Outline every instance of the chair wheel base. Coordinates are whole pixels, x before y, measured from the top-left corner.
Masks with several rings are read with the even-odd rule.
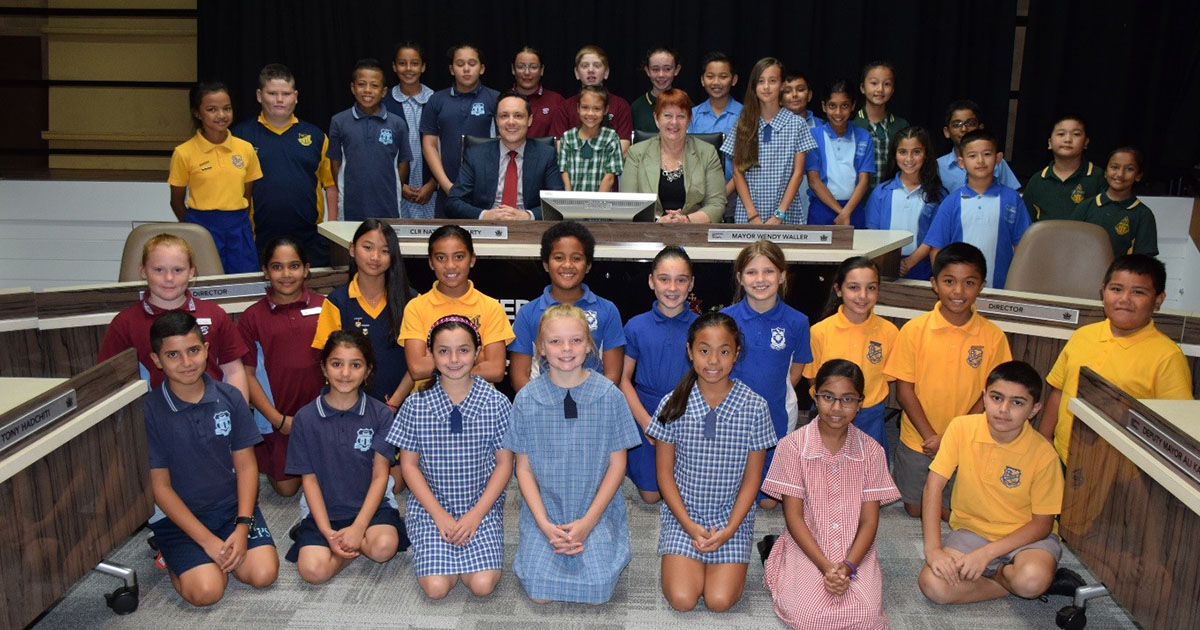
[[[133,612],[137,610],[139,603],[139,596],[138,587],[135,583],[132,587],[128,586],[122,586],[105,596],[106,603],[113,612],[118,615],[125,615]]]
[[[1065,630],[1082,630],[1087,625],[1086,610],[1077,606],[1069,605],[1059,610],[1056,615],[1056,625]]]

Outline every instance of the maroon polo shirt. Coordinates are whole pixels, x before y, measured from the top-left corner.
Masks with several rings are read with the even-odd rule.
[[[243,363],[258,372],[260,384],[268,391],[276,409],[284,415],[294,415],[301,407],[316,399],[325,381],[319,365],[320,351],[311,346],[325,297],[306,288],[298,301],[282,305],[273,303],[270,288],[267,295],[251,306],[238,319],[237,328],[248,350],[242,357]],[[261,367],[259,361],[260,351],[263,360]]]
[[[621,140],[631,141],[633,130],[632,112],[629,103],[624,99],[610,92],[608,103],[608,120]],[[563,100],[556,112],[550,130],[550,134],[557,138],[570,129],[579,126],[578,105],[579,93]],[[529,137],[539,137],[531,133]]]

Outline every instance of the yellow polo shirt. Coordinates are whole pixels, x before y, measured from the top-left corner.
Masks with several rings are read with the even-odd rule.
[[[228,133],[224,142],[217,144],[210,143],[198,130],[191,139],[175,148],[171,160],[168,180],[169,186],[188,187],[187,207],[197,210],[243,210],[250,204],[245,195],[245,184],[262,178],[263,174],[256,153],[251,144]]]
[[[973,310],[971,320],[961,327],[952,325],[942,315],[940,302],[931,311],[911,320],[900,329],[893,351],[886,364],[884,374],[894,379],[914,383],[916,394],[934,431],[941,435],[954,417],[967,413],[983,393],[987,376],[995,366],[1012,359],[1007,337],[1000,328]],[[922,438],[907,415],[902,414],[900,441],[912,450],[920,451]]]
[[[447,296],[438,290],[438,284],[436,280],[431,290],[409,301],[405,309],[397,341],[402,347],[407,339],[426,340],[434,323],[442,317],[453,314],[462,315],[472,320],[478,330],[484,346],[496,342],[501,342],[506,345],[514,339],[515,335],[506,313],[498,301],[478,291],[470,280],[468,290],[463,296],[456,298]]]
[[[1077,395],[1080,368],[1086,365],[1135,398],[1191,400],[1193,396],[1190,368],[1178,344],[1159,331],[1152,321],[1132,335],[1113,337],[1110,323],[1108,319],[1078,328],[1062,350],[1046,379],[1051,386],[1062,390],[1053,445],[1063,462],[1067,462],[1074,416],[1068,409],[1068,401]]]
[[[1016,439],[1006,444],[997,443],[990,434],[985,413],[956,417],[946,429],[938,452],[928,469],[948,479],[957,471],[951,498],[952,509],[949,524],[952,529],[967,529],[993,542],[1007,536],[1032,520],[1033,515],[1056,515],[1061,512],[1064,484],[1061,467],[1052,445],[1027,422]]]
[[[863,407],[870,407],[887,399],[889,377],[884,374],[884,366],[893,349],[899,331],[895,325],[873,313],[862,324],[853,324],[844,314],[844,305],[834,314],[812,326],[810,330],[810,341],[813,361],[805,365],[803,373],[810,381],[814,379],[821,365],[831,359],[845,359],[856,363],[864,373],[865,386]],[[810,388],[810,394],[815,394],[815,388]]]

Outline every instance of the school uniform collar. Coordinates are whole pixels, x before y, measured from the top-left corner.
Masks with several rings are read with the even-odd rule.
[[[349,409],[345,410],[339,410],[329,405],[325,399],[325,395],[330,391],[329,385],[322,388],[321,393],[315,401],[318,414],[323,419],[340,414],[347,413],[356,415],[360,417],[365,416],[367,405],[367,394],[361,390],[358,402]]]
[[[274,292],[271,287],[267,287],[266,292],[266,297],[268,305],[271,311],[281,308],[294,308],[307,307],[310,303],[313,294],[305,285],[301,290],[301,295],[296,301],[286,304],[277,304],[274,299]]]
[[[698,383],[693,385],[689,393],[686,408],[702,411],[698,415],[699,420],[702,422],[710,409],[715,412],[717,423],[723,423],[728,421],[728,414],[724,410],[727,401],[730,401],[735,398],[735,390],[741,385],[745,387],[740,381],[733,379],[731,388],[723,400],[715,407],[711,407],[705,399],[701,391]]]
[[[784,303],[781,296],[777,296],[776,303],[773,307],[764,312],[760,313],[748,304],[748,297],[744,297],[739,304],[743,309],[748,319],[759,318],[775,318],[784,307]]]
[[[690,323],[690,319],[688,316],[690,312],[689,308],[690,304],[685,303],[683,310],[675,316],[668,316],[661,312],[658,301],[652,302],[651,310],[656,323],[665,323],[674,321],[686,324]]]
[[[1064,180],[1060,180],[1054,171],[1054,162],[1052,161],[1044,168],[1040,172],[1039,176],[1045,180],[1059,181],[1065,183],[1076,178],[1086,176],[1092,176],[1094,169],[1094,164],[1089,161],[1082,162],[1079,168]]]
[[[856,324],[850,321],[846,316],[844,312],[844,305],[839,305],[838,309],[831,319],[832,325],[840,329],[846,330],[865,327],[872,323],[876,316],[872,312],[865,321],[860,324]]]
[[[1097,195],[1096,200],[1096,206],[1099,207],[1110,204],[1119,206],[1127,210],[1132,210],[1142,204],[1136,195],[1131,196],[1128,200],[1118,201],[1112,200],[1107,194],[1107,190]]]
[[[389,92],[392,99],[400,103],[403,103],[412,100],[418,104],[423,105],[427,103],[430,97],[434,94],[433,90],[424,84],[420,84],[420,89],[418,93],[411,96],[404,94],[399,84],[396,84]]]
[[[362,297],[362,293],[357,282],[357,273],[351,279],[347,287],[348,297],[351,299],[357,299]]]
[[[537,90],[528,95],[524,95],[527,99],[531,100],[535,97],[542,97],[544,92],[544,86],[539,83]],[[511,88],[511,92],[518,92],[518,86],[514,83]]]
[[[452,84],[449,88],[451,96],[475,96],[479,95],[484,86],[480,80],[477,84],[474,90],[465,92],[458,90],[455,84]]]
[[[847,122],[845,134],[839,135],[837,133],[833,128],[831,122],[826,121],[821,124],[822,132],[828,137],[834,139],[853,139],[855,126],[848,123]]]
[[[711,103],[711,99],[707,99],[698,105],[695,112],[696,115],[707,114],[718,120],[725,115],[731,115],[735,117],[739,115],[742,109],[742,104],[731,97],[726,106],[719,116],[713,109]]]
[[[430,302],[435,306],[439,306],[451,303],[459,303],[469,305],[473,305],[477,302],[479,294],[474,288],[473,281],[468,280],[468,289],[462,296],[457,298],[448,296],[438,290],[439,282],[435,281],[433,286],[428,294]]]
[[[963,326],[956,326],[950,323],[941,313],[942,305],[939,301],[934,307],[931,312],[932,321],[930,329],[939,329],[946,328],[962,330],[968,333],[973,333],[980,324],[983,318],[978,313],[974,305],[971,306],[971,318]]]
[[[1000,196],[1002,191],[1005,187],[994,177],[991,185],[982,195],[969,186],[969,181],[964,183],[958,192],[962,199],[970,199],[978,197],[996,197]]]
[[[160,387],[161,393],[172,412],[179,412],[181,408],[194,405],[193,404],[179,399],[169,388],[170,379],[165,377]],[[217,402],[218,398],[215,383],[207,373],[203,373],[201,376],[205,385],[204,393],[201,399],[195,405]]]
[[[195,134],[194,139],[201,151],[206,153],[211,152],[219,148],[231,153],[234,151],[233,143],[234,137],[231,131],[227,130],[226,137],[221,143],[215,144],[211,142],[203,136],[202,131],[198,129]]]
[[[185,291],[186,300],[180,307],[173,309],[165,309],[151,304],[149,300],[151,291],[147,288],[144,293],[142,300],[142,305],[145,312],[151,316],[156,316],[167,312],[182,311],[192,312],[196,311],[196,304],[195,299],[190,292],[190,290]]]
[[[351,106],[352,117],[356,120],[373,117],[379,118],[383,120],[387,120],[389,111],[380,103],[378,112],[372,114],[368,114],[359,108],[358,104],[356,103]]]
[[[478,375],[472,375],[471,387],[467,395],[461,403],[455,404],[440,385],[441,376],[437,374],[434,378],[438,379],[438,384],[425,392],[435,395],[435,421],[440,424],[450,424],[450,411],[457,406],[465,424],[469,419],[478,415],[476,408],[477,393],[481,387],[492,387]]]
[[[836,454],[830,453],[822,441],[817,424],[818,420],[815,418],[806,425],[800,429],[803,433],[801,457],[805,459],[843,458],[852,461],[865,461],[865,451],[862,439],[864,434],[851,425],[848,429],[846,437],[841,449]]]
[[[780,109],[769,123],[760,115],[758,122],[758,129],[760,130],[765,126],[769,125],[778,130],[784,127],[789,122],[789,117],[793,118],[797,117],[792,112],[785,107],[781,107]]]
[[[1105,325],[1101,328],[1099,340],[1101,343],[1114,342],[1124,349],[1129,349],[1140,342],[1145,340],[1158,334],[1157,329],[1152,319],[1143,327],[1132,334],[1121,337],[1113,336],[1110,319],[1105,318],[1104,323]]]
[[[880,186],[884,191],[891,191],[898,190],[902,192],[906,197],[923,196],[923,188],[920,184],[911,191],[906,188],[902,182],[900,176],[899,172],[893,178],[881,183]]]
[[[856,114],[856,118],[862,120],[870,125],[880,125],[889,126],[895,123],[896,118],[894,114],[889,111],[879,123],[872,123],[865,112],[865,107],[859,109]]]
[[[1034,430],[1031,423],[1025,422],[1019,435],[1009,443],[1000,443],[995,441],[990,432],[987,422],[986,414],[978,414],[983,420],[983,426],[974,432],[972,438],[973,442],[993,445],[997,448],[1017,454],[1023,454],[1029,451],[1035,444]]]
[[[591,379],[604,377],[587,368],[583,368],[589,377],[582,383],[572,388],[562,388],[552,382],[546,368],[521,391],[528,389],[536,402],[561,410],[565,393],[569,391],[581,410],[584,405],[598,402],[603,389],[588,384]]]
[[[260,112],[258,116],[257,121],[264,127],[277,135],[281,135],[293,126],[299,122],[299,120],[294,114],[290,116],[290,119],[285,127],[276,127],[268,122],[264,114]]]
[[[652,106],[656,103],[657,97],[653,96],[653,94],[648,90],[643,96],[643,97],[647,104]]]
[[[582,283],[581,288],[583,292],[580,298],[574,302],[575,305],[584,304],[591,305],[597,303],[597,297],[590,289],[586,283]],[[552,285],[548,285],[544,288],[543,297],[549,305],[560,304],[551,294]]]

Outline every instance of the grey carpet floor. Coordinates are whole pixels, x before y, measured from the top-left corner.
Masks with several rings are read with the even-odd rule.
[[[506,512],[506,569],[496,593],[486,598],[474,598],[460,585],[444,601],[427,600],[416,584],[407,552],[380,566],[362,557],[325,586],[311,586],[300,580],[293,565],[282,561],[278,583],[260,593],[233,580],[222,602],[203,611],[189,606],[175,593],[165,572],[156,568],[146,540],[149,530],[141,530],[108,557],[137,571],[141,586],[140,609],[127,616],[114,616],[106,606],[102,594],[120,585],[117,579],[91,572],[34,626],[40,630],[98,628],[151,628],[190,630],[198,628],[289,629],[338,628],[504,630],[528,629],[563,630],[578,629],[783,628],[773,612],[770,595],[761,584],[762,569],[756,557],[751,564],[744,598],[726,614],[672,612],[660,593],[657,555],[658,507],[644,506],[628,479],[622,489],[628,503],[634,555],[609,603],[598,606],[560,604],[538,605],[529,602],[510,568],[517,541],[516,522],[520,499],[514,482],[510,488]],[[1012,597],[976,605],[947,607],[932,604],[919,593],[915,577],[923,562],[919,522],[906,516],[898,503],[884,508],[877,539],[884,578],[884,606],[893,629],[1053,629],[1055,612],[1070,600],[1056,596],[1045,602]],[[291,543],[285,534],[296,518],[296,500],[279,498],[263,483],[260,505],[279,542],[281,555]],[[1088,604],[1089,630],[1137,628],[1128,615],[1109,598]],[[784,529],[781,512],[759,512],[755,538]],[[1074,555],[1067,551],[1062,563],[1092,579]]]

